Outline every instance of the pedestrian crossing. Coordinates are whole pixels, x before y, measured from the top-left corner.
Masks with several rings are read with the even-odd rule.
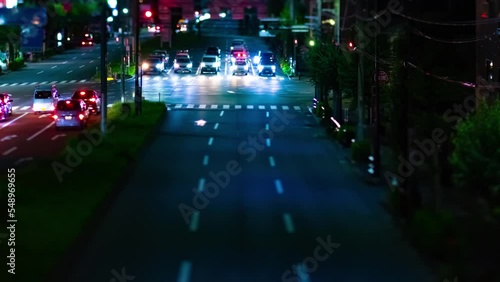
[[[171,110],[193,109],[196,110],[282,110],[289,111],[287,110],[301,111],[304,109],[308,108],[296,105],[292,106],[288,105],[237,105],[239,104],[233,105],[207,104],[167,104],[168,109]]]
[[[250,80],[254,79],[265,80],[285,80],[285,78],[280,76],[273,77],[259,76],[251,76],[253,75],[245,76],[219,75],[212,75],[214,76],[206,75],[201,75],[191,76],[188,75],[184,76],[142,76],[143,81],[149,81],[153,82],[166,81],[168,80],[173,81],[177,81],[181,80],[182,81],[191,80],[191,81],[195,79],[200,80],[228,80],[241,79]]]
[[[42,85],[65,84],[84,83],[93,83],[93,81],[92,81],[84,79],[82,80],[71,80],[55,81],[51,81],[33,82],[13,83],[6,83],[0,84],[0,87],[4,87],[21,86],[29,86]]]
[[[30,109],[32,107],[28,106],[21,106],[23,107],[17,106],[13,106],[12,109],[14,111],[25,111]]]

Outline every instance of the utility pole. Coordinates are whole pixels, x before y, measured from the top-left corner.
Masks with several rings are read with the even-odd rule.
[[[122,57],[121,72],[122,73],[121,78],[121,85],[122,89],[121,94],[122,92],[121,99],[121,103],[124,103],[125,101],[125,70],[126,58],[125,39],[125,34],[124,29],[122,29],[121,38]]]
[[[140,48],[140,8],[139,1],[135,0],[135,38],[135,95],[134,99],[135,103],[135,111],[136,115],[141,114],[142,110],[142,90],[139,84],[140,67],[139,66],[140,62],[139,58]]]
[[[358,120],[357,125],[357,129],[356,140],[363,141],[365,137],[364,134],[365,107],[364,102],[364,76],[365,78],[364,69],[364,56],[363,52],[357,52],[358,64],[358,69],[357,102]],[[362,5],[361,1],[356,1],[356,9],[355,14],[359,17],[356,17],[356,27],[358,31],[356,35],[357,39],[356,45],[361,48],[365,47],[363,35],[362,23],[359,19],[362,15]]]
[[[107,40],[108,42],[107,33],[107,2],[102,1],[102,7],[100,27],[101,39],[101,44],[100,55],[101,59],[100,63],[101,67],[101,123],[100,125],[102,134],[106,133],[107,113],[107,52]]]
[[[374,161],[374,174],[373,176],[379,178],[381,169],[380,150],[380,103],[379,74],[378,51],[379,48],[378,43],[378,32],[375,36],[375,69],[375,98],[374,113],[375,111],[374,118],[375,133],[374,148],[374,155],[373,153]],[[378,0],[375,0],[375,10],[378,15]]]

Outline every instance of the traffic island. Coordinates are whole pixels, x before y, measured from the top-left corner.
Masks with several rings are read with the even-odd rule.
[[[15,268],[15,281],[43,281],[45,276],[50,281],[60,281],[59,275],[69,267],[96,226],[107,210],[114,198],[125,185],[127,176],[132,174],[136,162],[146,144],[153,140],[167,111],[164,103],[143,101],[142,115],[136,116],[133,111],[134,104],[117,104],[108,110],[107,133],[103,135],[98,124],[85,130],[81,135],[70,140],[61,155],[49,160],[37,162],[16,171],[16,226],[16,242],[12,264],[8,268]],[[4,270],[0,276],[0,281],[12,281],[14,276]]]

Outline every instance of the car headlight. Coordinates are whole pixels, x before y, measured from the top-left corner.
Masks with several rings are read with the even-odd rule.
[[[259,56],[254,56],[253,60],[254,64],[258,64],[259,62],[259,58],[260,60]]]
[[[175,63],[174,66],[174,68],[179,68],[180,67],[178,63]]]
[[[187,68],[192,68],[192,63],[191,63],[187,65]]]
[[[161,63],[157,64],[156,67],[157,69],[161,69],[162,65]]]
[[[142,66],[143,69],[148,69],[149,68],[149,64],[147,63],[143,63]]]
[[[205,67],[205,63],[203,61],[200,65],[201,67]]]
[[[220,62],[216,62],[212,65],[215,67],[219,67],[220,66]]]
[[[261,64],[260,66],[259,64],[258,69],[259,72],[263,70],[263,66]]]
[[[276,67],[275,66],[271,66],[272,70],[275,71],[276,69]]]

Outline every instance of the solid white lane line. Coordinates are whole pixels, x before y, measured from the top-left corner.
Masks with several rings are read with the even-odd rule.
[[[266,138],[266,146],[269,147],[271,146],[271,142],[270,138]]]
[[[278,194],[283,194],[283,187],[281,182],[278,178],[276,181],[275,179],[275,184],[276,190]]]
[[[17,120],[29,114],[30,113],[25,113],[20,116],[2,125],[2,128],[4,128],[8,126]]]
[[[200,178],[199,180],[198,187],[198,192],[202,192],[204,188],[205,184],[205,180],[204,178]]]
[[[209,156],[207,155],[205,155],[203,159],[203,165],[206,166],[208,165],[209,160]]]
[[[221,111],[220,114],[220,116],[223,116],[224,112],[225,111]]]
[[[269,112],[266,112],[266,117],[269,117]]]
[[[276,165],[273,157],[271,155],[269,158],[269,162],[271,167],[275,167],[275,165]]]
[[[268,130],[269,130],[269,124],[266,124],[265,129]]]
[[[190,280],[191,269],[192,265],[190,261],[182,261],[181,265],[180,266],[179,275],[177,281],[178,282],[189,282]]]
[[[213,143],[214,138],[212,137],[210,137],[208,143],[208,144],[210,147]]]
[[[194,211],[192,216],[189,228],[190,231],[193,232],[197,231],[199,222],[199,211]]]
[[[218,127],[220,125],[218,124],[220,123],[216,123],[214,126],[215,131]]]
[[[283,215],[284,225],[285,223],[285,228],[287,232],[287,233],[291,234],[295,232],[295,229],[291,215],[288,213],[284,213]],[[194,214],[193,215],[194,217]]]
[[[52,122],[44,128],[39,131],[28,138],[25,140],[30,141],[35,138],[39,135],[41,134],[55,124],[55,121]]]
[[[13,147],[7,150],[3,153],[3,156],[5,156],[9,154],[17,149],[17,147]]]

